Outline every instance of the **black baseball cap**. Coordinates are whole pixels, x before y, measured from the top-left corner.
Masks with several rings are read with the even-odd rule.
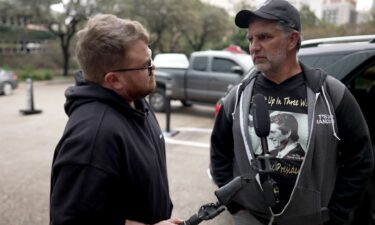
[[[268,20],[283,21],[288,26],[298,31],[302,31],[301,30],[300,16],[298,10],[287,1],[285,0],[266,0],[261,7],[256,10],[252,11],[248,10],[242,10],[238,12],[235,18],[235,23],[238,27],[243,28],[248,28],[250,22],[255,18],[260,18]]]

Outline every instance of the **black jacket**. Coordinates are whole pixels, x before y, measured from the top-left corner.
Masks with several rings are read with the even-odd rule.
[[[247,127],[250,101],[255,76],[251,77],[229,93],[226,97],[217,117],[211,139],[211,168],[215,182],[221,187],[237,176],[246,174],[253,177],[253,181],[237,193],[233,201],[236,205],[247,209],[257,216],[273,221],[281,225],[312,225],[321,224],[329,219],[338,224],[343,224],[349,220],[353,211],[359,203],[370,177],[374,163],[372,148],[367,126],[360,109],[354,98],[342,83],[320,70],[308,68],[301,64],[306,79],[308,103],[309,136],[306,155],[289,201],[280,214],[274,214],[265,204],[264,197],[255,171],[250,163],[251,159],[251,146]]]
[[[165,145],[163,136],[155,116],[148,106],[147,102],[143,100],[136,102],[137,110],[131,108],[129,104],[114,92],[92,83],[87,83],[81,80],[73,87],[68,88],[65,93],[67,100],[65,106],[65,110],[69,117],[64,133],[55,150],[52,168],[50,207],[50,224],[57,225],[89,224],[94,225],[124,225],[126,219],[133,220],[149,224],[170,218],[172,207],[169,193],[166,164]]]

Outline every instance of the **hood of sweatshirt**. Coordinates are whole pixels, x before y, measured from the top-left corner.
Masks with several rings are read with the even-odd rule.
[[[75,85],[68,88],[65,92],[66,101],[64,107],[66,113],[69,117],[73,111],[82,105],[85,104],[96,101],[102,102],[102,103],[110,106],[128,115],[134,116],[140,118],[144,118],[148,113],[149,109],[144,100],[138,100],[134,102],[138,111],[131,107],[129,103],[116,93],[109,89],[105,88],[98,84],[91,82],[85,80],[81,71],[75,72]]]
[[[315,93],[317,93],[321,91],[321,88],[327,76],[327,74],[320,69],[312,68],[300,63],[301,68],[305,77],[307,84],[313,91]]]

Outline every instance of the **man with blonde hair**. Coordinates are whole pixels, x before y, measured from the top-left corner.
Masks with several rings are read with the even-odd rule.
[[[164,138],[155,116],[144,98],[155,89],[154,67],[151,57],[151,51],[148,46],[149,36],[141,24],[135,21],[118,18],[112,15],[97,15],[89,19],[85,28],[78,32],[76,53],[82,72],[76,73],[76,85],[67,89],[65,93],[66,97],[65,111],[69,117],[64,133],[55,150],[53,160],[51,180],[50,225],[138,225],[147,224],[170,225],[183,222],[177,218],[170,219],[172,208],[168,185]]]

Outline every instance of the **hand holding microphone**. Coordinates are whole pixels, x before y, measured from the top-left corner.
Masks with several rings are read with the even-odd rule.
[[[268,106],[263,95],[258,94],[253,97],[253,108],[254,128],[256,133],[261,139],[262,147],[263,151],[262,155],[257,156],[255,160],[256,164],[255,166],[257,171],[261,174],[266,174],[267,178],[263,183],[262,187],[265,198],[266,204],[272,207],[278,202],[278,187],[276,183],[269,175],[272,171],[269,159],[273,157],[269,153],[267,141],[267,137],[270,131],[270,121],[268,109]],[[225,206],[229,204],[238,192],[246,185],[252,181],[250,175],[237,176],[231,181],[214,192],[219,202],[215,203],[209,203],[201,206],[198,212],[185,221],[178,225],[196,225],[200,223],[204,220],[209,220],[215,217],[225,210]]]

